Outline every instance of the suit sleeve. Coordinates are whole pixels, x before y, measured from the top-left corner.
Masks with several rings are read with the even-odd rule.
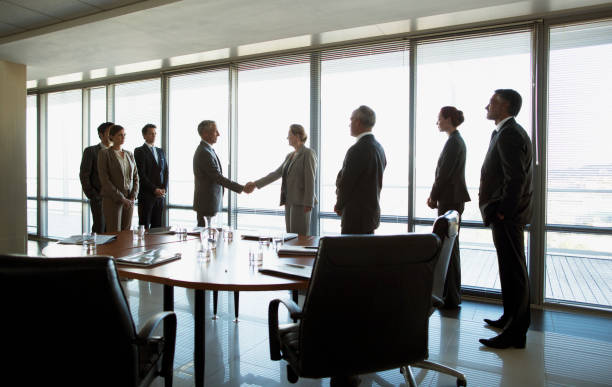
[[[432,187],[430,195],[431,199],[436,201],[439,200],[441,190],[450,185],[456,169],[461,152],[460,144],[450,138],[444,147],[440,157],[440,161],[434,183]]]
[[[291,156],[289,155],[288,155],[278,168],[267,175],[255,181],[257,188],[262,188],[267,185],[277,180],[282,177],[282,173],[283,167],[287,161],[287,159]]]
[[[122,201],[125,197],[114,185],[111,181],[109,167],[108,163],[109,151],[105,150],[98,151],[98,158],[97,163],[99,176],[101,185],[101,189],[103,193],[114,201],[118,203]]]
[[[130,192],[130,198],[133,199],[138,195],[139,189],[140,188],[139,177],[138,167],[134,159],[134,156],[130,153],[126,151],[126,153],[132,160],[132,164],[133,162],[134,169],[132,172],[132,176],[133,184],[132,189]]]
[[[169,168],[168,162],[166,157],[165,156],[163,149],[160,148],[160,154],[164,161],[164,167],[165,167],[163,172],[164,180],[164,188],[167,192],[168,188]]]
[[[348,151],[343,164],[343,167],[338,176],[336,184],[337,186],[337,200],[335,208],[339,210],[342,210],[350,199],[351,196],[359,178],[364,170],[367,164],[363,154],[362,154],[360,158],[358,146],[353,146]]]
[[[226,178],[221,174],[220,174],[215,165],[212,155],[208,152],[204,152],[205,157],[200,158],[201,162],[199,164],[196,170],[196,177],[207,178],[222,186],[238,193],[242,192],[245,186]]]
[[[92,186],[90,181],[93,168],[94,160],[93,155],[90,148],[88,148],[83,152],[80,168],[79,176],[82,188],[86,196],[90,199],[97,198],[98,194]]]
[[[315,193],[314,195],[316,173],[317,165],[317,159],[314,151],[310,150],[306,156],[304,162],[304,201],[303,206],[314,207],[315,201]]]
[[[134,150],[134,158],[137,166],[140,189],[144,192],[154,193],[155,188],[152,183],[148,177],[149,172],[146,166],[146,156],[143,151],[143,149],[139,147]]]
[[[525,145],[522,138],[519,133],[514,131],[507,132],[500,136],[497,143],[497,149],[499,153],[501,166],[503,171],[504,181],[501,200],[497,210],[500,213],[506,216],[511,216],[517,209],[523,187],[525,183],[527,175],[523,167],[525,154]]]

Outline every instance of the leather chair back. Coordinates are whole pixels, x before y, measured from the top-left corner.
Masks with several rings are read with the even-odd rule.
[[[437,218],[433,226],[433,232],[440,238],[441,242],[440,255],[436,265],[433,280],[433,289],[432,291],[433,305],[439,307],[444,305],[443,298],[445,281],[453,247],[458,232],[459,224],[459,215],[457,211],[451,210]]]
[[[298,375],[305,377],[323,377],[331,375],[359,374],[395,368],[426,358],[428,341],[428,324],[434,266],[438,255],[440,240],[435,234],[406,234],[385,236],[346,236],[321,238],[319,248],[305,300],[299,331],[299,354]]]
[[[8,256],[0,256],[0,291],[2,302],[1,330],[6,338],[2,347],[4,352],[3,369],[23,385],[48,385],[60,381],[60,385],[136,385],[138,376],[138,350],[136,344],[136,332],[126,299],[119,283],[113,259],[106,257],[66,258],[43,258]]]

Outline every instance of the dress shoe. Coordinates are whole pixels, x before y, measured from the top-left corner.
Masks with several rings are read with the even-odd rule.
[[[506,334],[501,334],[497,336],[490,339],[479,339],[479,342],[484,345],[491,348],[501,349],[505,349],[510,347],[521,348],[525,348],[526,342],[526,335],[518,336],[513,336]]]
[[[501,318],[497,320],[493,320],[485,318],[484,321],[484,322],[490,326],[501,329],[503,329],[507,323],[507,320],[502,317],[503,318]]]

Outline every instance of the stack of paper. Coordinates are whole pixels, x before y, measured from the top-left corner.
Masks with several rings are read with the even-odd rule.
[[[312,267],[308,266],[293,264],[288,264],[274,265],[270,264],[268,265],[264,265],[259,268],[259,272],[266,274],[284,276],[297,278],[304,279],[310,279],[312,272]]]
[[[90,235],[74,235],[60,240],[59,239],[59,243],[64,244],[82,244],[84,239],[89,240],[93,237]],[[105,244],[112,241],[116,239],[116,235],[96,235],[96,245]]]

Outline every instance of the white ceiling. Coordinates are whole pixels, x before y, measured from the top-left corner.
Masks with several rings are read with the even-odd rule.
[[[584,7],[612,6],[611,0],[335,0],[48,0],[0,0],[0,60],[27,64],[28,80],[37,80],[40,86],[53,83],[56,76],[71,74],[67,79],[80,80],[131,72],[297,47],[311,46],[359,38],[394,34],[491,20],[544,14]]]

